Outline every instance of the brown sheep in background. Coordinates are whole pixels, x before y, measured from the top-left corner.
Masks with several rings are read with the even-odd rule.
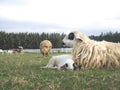
[[[104,41],[99,41],[91,40],[90,38],[78,31],[74,31],[65,36],[65,38],[63,40],[63,45],[66,46],[73,47],[73,51],[72,52],[74,62],[76,62],[78,66],[82,69],[89,68],[102,68],[115,67],[119,67],[120,65],[120,43],[115,43]]]
[[[48,56],[48,54],[52,47],[52,43],[48,40],[44,40],[40,42],[40,51],[43,56]]]

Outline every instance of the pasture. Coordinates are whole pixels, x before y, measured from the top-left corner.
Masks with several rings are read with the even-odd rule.
[[[58,55],[56,54],[49,54],[49,56],[48,57],[44,57],[40,54],[39,53],[35,54],[29,53],[25,53],[23,54],[13,54],[9,55],[5,54],[0,54],[0,90],[120,90],[120,68],[118,68],[112,69],[114,68],[106,69],[92,69],[88,70],[72,71],[62,71],[47,69],[42,69],[39,67],[45,66],[48,62],[48,60],[54,55]]]

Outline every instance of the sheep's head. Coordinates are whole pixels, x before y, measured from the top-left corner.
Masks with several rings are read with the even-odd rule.
[[[58,69],[60,70],[79,70],[79,68],[76,63],[72,62],[68,61],[70,62],[67,62],[62,66]]]
[[[80,32],[78,31],[74,31],[72,32],[71,32],[67,35],[66,35],[62,41],[63,46],[72,47],[73,47],[73,46],[75,43],[75,41],[82,42],[90,40],[89,39],[89,38]]]

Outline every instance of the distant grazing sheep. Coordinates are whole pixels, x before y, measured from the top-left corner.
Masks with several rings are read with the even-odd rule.
[[[70,33],[64,37],[63,41],[63,45],[66,46],[73,47],[73,49],[72,53],[74,62],[76,62],[78,66],[82,69],[91,68],[102,68],[115,67],[119,67],[120,65],[120,43],[115,43],[104,41],[95,41],[90,39],[90,38],[78,31],[74,31]]]
[[[72,59],[72,56],[70,55],[59,55],[57,56],[52,56],[52,57],[49,61],[47,65],[44,67],[43,68],[57,69],[60,70],[75,70],[79,68],[77,66]]]
[[[52,43],[48,40],[44,40],[40,42],[40,50],[42,55],[44,56],[48,56],[48,54],[52,47]]]
[[[18,48],[17,49],[13,49],[13,53],[23,53],[23,47],[22,46],[18,46]]]
[[[1,49],[0,48],[0,53],[3,54],[5,52]]]

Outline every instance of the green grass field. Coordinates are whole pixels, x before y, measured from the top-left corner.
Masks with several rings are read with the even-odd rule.
[[[120,90],[120,68],[112,69],[92,69],[88,70],[72,71],[62,71],[47,69],[41,69],[41,67],[46,65],[51,57],[52,56],[57,54],[50,54],[49,57],[41,57],[43,56],[39,54],[35,54],[25,53],[26,54],[22,54],[2,55],[0,53],[0,90]]]

